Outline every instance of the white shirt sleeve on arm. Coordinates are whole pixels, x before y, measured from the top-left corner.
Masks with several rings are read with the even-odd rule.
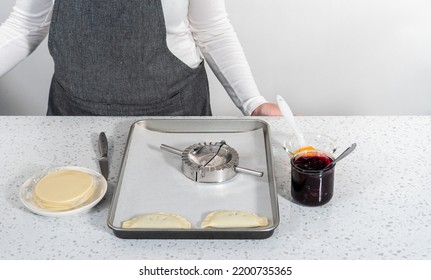
[[[209,65],[230,96],[237,107],[242,111],[244,115],[250,115],[256,107],[266,102],[265,98],[260,94],[245,56],[242,47],[230,22],[225,8],[225,4],[224,0],[189,0],[189,19],[192,32],[196,41]]]
[[[54,0],[17,0],[12,12],[8,18],[0,27],[0,77],[9,71],[21,61],[31,54],[47,35],[49,28]]]

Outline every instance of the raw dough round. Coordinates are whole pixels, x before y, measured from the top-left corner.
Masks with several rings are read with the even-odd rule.
[[[63,170],[58,170],[48,174],[42,178],[35,186],[33,192],[33,196],[36,203],[43,208],[56,211],[69,210],[81,204],[89,199],[94,192],[94,185],[93,178],[90,174],[76,170],[65,169]]]

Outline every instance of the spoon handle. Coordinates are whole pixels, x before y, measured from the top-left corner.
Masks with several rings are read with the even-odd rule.
[[[353,144],[337,157],[335,161],[334,159],[334,162],[338,162],[339,161],[351,153],[357,146],[356,142],[355,144],[354,142]]]
[[[285,100],[279,95],[276,96],[277,102],[282,113],[285,118],[291,126],[294,131],[294,132],[297,137],[300,147],[304,147],[305,145],[305,141],[297,126],[293,116],[293,112],[292,111]]]
[[[334,160],[327,166],[322,170],[322,172],[331,168],[339,161],[351,153],[357,146],[356,142],[355,144],[354,142],[352,145],[345,150]]]

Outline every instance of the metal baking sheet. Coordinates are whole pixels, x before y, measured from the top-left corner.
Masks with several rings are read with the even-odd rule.
[[[108,220],[108,225],[117,237],[123,238],[152,239],[176,238],[195,239],[203,238],[220,239],[260,239],[270,237],[279,223],[279,215],[268,123],[257,119],[201,119],[176,118],[172,119],[147,119],[136,122],[131,126],[118,181],[114,194]],[[263,178],[239,173],[229,180],[221,183],[201,183],[190,180],[181,171],[181,157],[161,150],[159,145],[164,144],[183,150],[193,144],[201,142],[215,142],[223,140],[239,153],[239,166],[264,171]],[[199,226],[207,214],[217,210],[243,210],[267,217],[269,221],[269,226],[259,228],[203,229]],[[121,222],[135,216],[158,212],[174,213],[183,216],[192,223],[192,229],[126,229],[121,227]]]

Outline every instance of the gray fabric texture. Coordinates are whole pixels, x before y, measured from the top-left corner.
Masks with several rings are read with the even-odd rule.
[[[80,0],[56,0],[54,7],[49,38],[49,49],[55,64],[55,72],[52,80],[47,115],[123,115],[162,116],[202,116],[211,115],[208,81],[203,62],[197,69],[192,69],[171,53],[166,44],[166,30],[161,0],[100,0],[96,1]]]

